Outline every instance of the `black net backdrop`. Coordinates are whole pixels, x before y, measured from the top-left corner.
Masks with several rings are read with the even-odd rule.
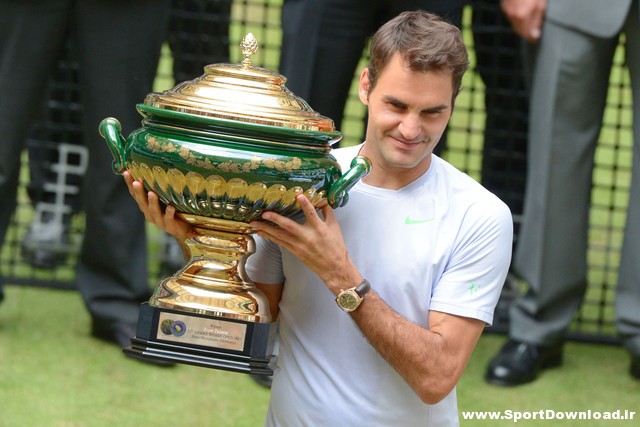
[[[18,207],[0,254],[0,270],[7,284],[73,289],[75,259],[81,243],[84,218],[78,201],[86,153],[82,144],[82,107],[77,85],[79,69],[74,59],[73,44],[69,41],[51,79],[40,116],[35,121],[24,153]],[[499,12],[496,1],[477,0],[465,8],[463,30],[471,54],[472,68],[465,78],[447,134],[446,143],[438,147],[440,155],[481,182],[504,200],[512,209],[516,234],[520,223],[526,171],[527,100],[519,53],[519,42]],[[631,99],[628,72],[623,62],[624,39],[622,37],[611,76],[609,97],[597,153],[593,179],[590,237],[588,252],[588,290],[569,332],[569,339],[615,343],[614,310],[615,287],[626,214],[627,197],[631,172]],[[277,70],[280,50],[280,0],[173,0],[167,37],[154,90],[169,89],[177,82],[200,76],[205,64],[242,60],[238,42],[251,31],[260,43],[260,50],[252,58],[254,64]],[[175,271],[182,263],[179,251],[171,239],[149,225],[150,286],[155,286],[161,278]],[[342,125],[343,145],[357,144],[362,141],[365,110],[357,98],[356,85],[359,71],[367,62],[366,48],[354,78]],[[30,233],[34,221],[44,222],[52,215],[57,216],[64,237],[55,246],[56,257],[42,261],[35,255]],[[505,332],[508,324],[507,308],[512,298],[522,290],[522,283],[510,280],[505,287],[491,332]]]

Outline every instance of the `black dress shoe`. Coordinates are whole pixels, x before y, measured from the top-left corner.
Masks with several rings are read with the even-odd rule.
[[[110,324],[106,324],[94,321],[92,327],[91,335],[94,337],[107,342],[116,344],[123,349],[131,345],[130,339],[135,336],[136,330],[136,324],[118,323]],[[146,358],[136,358],[136,360],[155,365],[166,367],[175,366],[175,363],[158,359]]]
[[[640,380],[640,356],[632,356],[631,360],[630,369],[630,373],[633,378]]]
[[[268,375],[250,374],[250,376],[255,382],[263,387],[270,389],[272,384],[273,376],[274,375]]]
[[[562,344],[551,346],[540,346],[513,340],[509,340],[502,348],[499,353],[489,364],[485,378],[488,383],[500,386],[515,386],[531,382],[535,380],[541,370],[561,365],[562,361]]]
[[[92,326],[92,331],[91,333],[94,337],[107,342],[116,344],[122,348],[124,348],[130,345],[130,338],[135,336],[136,328],[136,324],[116,323],[111,324],[94,322]]]

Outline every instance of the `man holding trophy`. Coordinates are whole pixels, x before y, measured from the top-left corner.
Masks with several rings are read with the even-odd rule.
[[[372,39],[370,65],[360,73],[359,98],[369,108],[366,141],[360,145],[331,151],[343,168],[355,157],[364,156],[371,162],[371,172],[351,188],[348,203],[335,211],[327,205],[318,210],[303,193],[295,197],[304,215],[292,218],[267,210],[249,224],[257,231],[255,254],[247,259],[247,273],[269,300],[272,320],[279,320],[279,346],[266,425],[458,426],[456,385],[485,326],[490,324],[511,259],[512,221],[508,207],[478,183],[432,153],[448,123],[469,62],[460,31],[429,12],[405,12],[381,27]],[[122,174],[146,219],[182,240],[198,235],[192,225],[177,218],[175,206],[162,204],[155,192],[149,191],[127,171]]]

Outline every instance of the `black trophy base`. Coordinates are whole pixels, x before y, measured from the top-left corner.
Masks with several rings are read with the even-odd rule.
[[[268,367],[269,359],[266,353],[269,331],[269,324],[251,323],[225,319],[217,322],[241,324],[246,330],[243,350],[231,350],[208,346],[195,345],[190,343],[172,342],[158,338],[163,336],[159,322],[161,315],[168,316],[176,315],[183,319],[191,320],[198,325],[204,319],[216,322],[216,318],[209,317],[152,307],[147,304],[143,304],[140,309],[136,337],[131,338],[131,346],[123,349],[124,353],[132,358],[158,360],[249,374],[264,375],[272,375],[273,371]]]

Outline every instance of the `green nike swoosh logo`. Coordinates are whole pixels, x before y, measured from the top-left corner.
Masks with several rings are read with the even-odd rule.
[[[412,225],[426,223],[433,221],[433,218],[427,219],[412,219],[408,214],[405,218],[405,224],[410,225]]]

